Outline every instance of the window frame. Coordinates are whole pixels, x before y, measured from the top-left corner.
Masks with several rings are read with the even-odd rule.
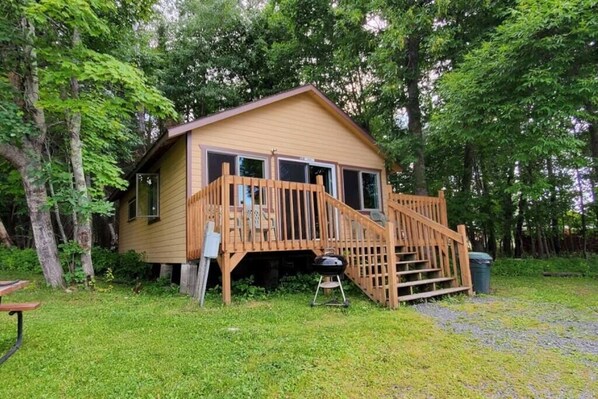
[[[135,182],[136,218],[147,218],[149,224],[155,223],[160,220],[160,204],[161,200],[160,189],[160,171],[159,169],[154,172],[138,173],[135,174]],[[156,198],[155,200],[156,204],[156,215],[140,215],[139,202],[139,175],[154,175],[156,180],[155,190]],[[148,195],[148,211],[150,207],[149,199],[151,199],[151,195]]]
[[[205,162],[202,163],[205,167],[205,171],[204,175],[207,183],[209,180],[210,173],[209,168],[209,157],[211,153],[233,156],[235,159],[235,171],[231,170],[231,173],[237,176],[241,176],[241,165],[240,158],[243,158],[262,162],[264,179],[268,179],[270,174],[269,165],[270,167],[270,158],[266,155],[257,154],[242,152],[234,152],[224,149],[215,149],[205,148]],[[240,203],[234,204],[232,198],[230,206],[243,206],[245,202],[239,194],[239,199]],[[266,206],[265,197],[260,200],[260,206]]]
[[[376,210],[381,211],[382,209],[382,198],[381,175],[381,171],[377,170],[357,168],[358,167],[342,167],[342,172],[341,174],[343,178],[342,186],[343,196],[343,203],[345,200],[345,183],[344,172],[345,170],[349,171],[358,172],[358,180],[359,188],[358,186],[359,200],[359,207],[358,211],[364,211],[364,212]],[[376,176],[377,191],[378,199],[378,208],[365,208],[364,203],[363,188],[363,173],[370,174]]]
[[[127,217],[128,217],[127,221],[130,222],[136,220],[137,216],[137,212],[136,196],[133,196],[132,198],[127,201]],[[131,217],[131,207],[132,203],[135,203],[133,209],[133,214]]]

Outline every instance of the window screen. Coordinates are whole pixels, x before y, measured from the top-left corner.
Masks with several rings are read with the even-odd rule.
[[[359,187],[359,172],[352,170],[348,170],[344,169],[343,172],[343,179],[344,199],[345,203],[355,209],[361,209]]]
[[[222,168],[222,163],[230,163],[230,168],[231,174],[235,174],[236,168],[236,157],[235,155],[216,153],[208,152],[207,156],[208,160],[208,183],[212,182],[221,176]]]

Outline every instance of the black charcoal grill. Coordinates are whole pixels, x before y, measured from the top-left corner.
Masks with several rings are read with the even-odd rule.
[[[314,270],[321,275],[320,277],[316,293],[310,306],[326,305],[331,306],[339,306],[348,307],[349,303],[345,296],[341,281],[341,276],[346,269],[348,262],[343,256],[330,253],[326,253],[325,255],[316,257],[313,264]],[[335,298],[329,301],[322,303],[317,303],[317,298],[320,288],[327,289],[340,288],[343,300],[340,304]],[[324,282],[322,281],[325,277],[329,277]]]

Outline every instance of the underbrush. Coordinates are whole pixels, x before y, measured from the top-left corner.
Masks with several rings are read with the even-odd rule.
[[[534,277],[541,276],[544,272],[567,273],[575,273],[587,277],[598,277],[598,256],[591,256],[588,260],[576,257],[558,257],[546,259],[534,259],[530,258],[524,259],[498,259],[494,264],[491,270],[493,275],[502,276],[519,276]]]
[[[151,266],[143,261],[143,254],[130,251],[120,254],[109,249],[94,247],[92,251],[92,258],[96,275],[104,275],[110,269],[116,281],[126,283],[132,283],[141,280],[147,280],[151,273]],[[42,273],[36,251],[32,249],[7,248],[0,245],[0,271]],[[62,245],[60,256],[67,282],[77,283],[85,281],[85,276],[81,269],[80,263],[77,257],[78,252],[70,245]]]

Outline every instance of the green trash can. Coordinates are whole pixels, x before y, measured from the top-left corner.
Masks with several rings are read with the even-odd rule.
[[[481,252],[470,252],[469,255],[470,268],[473,286],[473,290],[477,293],[484,294],[490,293],[490,269],[494,260],[489,254]]]

